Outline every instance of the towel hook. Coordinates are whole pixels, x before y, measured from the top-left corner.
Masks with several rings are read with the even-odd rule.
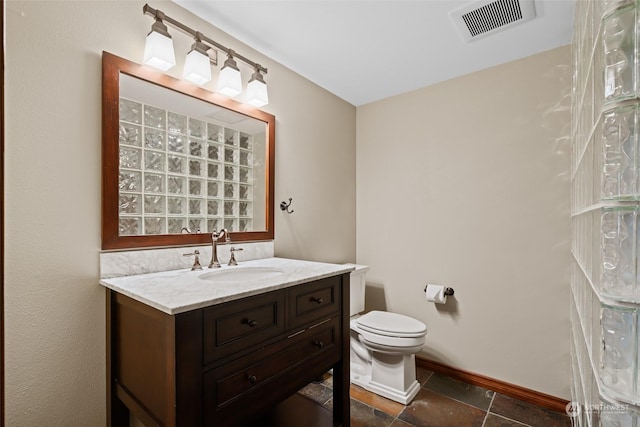
[[[282,211],[286,211],[286,213],[291,214],[295,211],[293,210],[289,210],[289,208],[292,202],[292,198],[289,198],[289,202],[288,204],[284,201],[283,200],[280,204],[280,208]]]

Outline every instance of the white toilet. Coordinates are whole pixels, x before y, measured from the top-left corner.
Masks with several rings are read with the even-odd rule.
[[[415,354],[420,351],[425,341],[426,327],[422,322],[407,316],[389,312],[373,311],[360,316],[359,313],[364,312],[365,294],[365,275],[369,268],[367,266],[355,265],[350,277],[350,327],[351,331],[350,372],[351,382],[377,394],[406,405],[415,397],[421,387],[416,379]]]

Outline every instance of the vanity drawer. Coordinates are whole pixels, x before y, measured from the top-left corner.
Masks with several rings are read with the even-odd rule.
[[[203,317],[203,361],[205,365],[221,358],[253,346],[285,332],[284,310],[285,304],[285,291],[276,291],[210,307],[204,310]]]
[[[294,287],[290,289],[290,299],[289,308],[291,328],[297,327],[314,321],[339,311],[341,304],[341,285],[342,281],[341,276],[334,276],[303,285]]]
[[[205,408],[216,409],[224,407],[239,399],[244,395],[258,389],[276,377],[287,375],[287,371],[307,360],[319,354],[335,353],[336,359],[339,358],[339,322],[336,318],[328,320],[291,337],[286,340],[264,350],[266,357],[256,361],[255,354],[248,355],[209,372],[204,375]]]

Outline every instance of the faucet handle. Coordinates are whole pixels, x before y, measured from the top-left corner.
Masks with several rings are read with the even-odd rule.
[[[239,248],[231,247],[230,250],[231,255],[230,260],[228,264],[229,266],[233,266],[237,265],[237,262],[235,258],[235,254],[233,254],[237,251],[242,251],[243,249],[244,248]]]
[[[202,270],[202,266],[200,265],[199,258],[199,254],[200,254],[199,250],[195,250],[195,251],[191,253],[186,253],[182,255],[185,256],[193,256],[195,257],[193,266],[192,266],[191,270]]]

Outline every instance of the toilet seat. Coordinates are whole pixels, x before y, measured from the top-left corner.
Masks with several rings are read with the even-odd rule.
[[[397,355],[412,355],[420,351],[424,344],[425,340],[423,338],[421,341],[409,343],[403,342],[401,346],[392,345],[386,341],[382,343],[368,340],[363,334],[360,334],[360,339],[365,348],[376,352]]]
[[[351,329],[360,334],[362,343],[378,351],[406,353],[419,351],[425,342],[426,326],[421,322],[413,318],[395,313],[376,311],[372,311],[351,321]]]
[[[396,338],[418,338],[423,337],[426,333],[426,326],[421,322],[410,317],[395,313],[376,311],[372,311],[354,320],[359,329],[373,334]]]
[[[422,347],[425,341],[425,334],[418,337],[393,337],[371,333],[356,326],[354,330],[360,334],[363,344],[368,345],[378,350],[386,349],[386,350],[391,352],[395,351],[399,353],[404,353],[417,348],[416,352]]]

